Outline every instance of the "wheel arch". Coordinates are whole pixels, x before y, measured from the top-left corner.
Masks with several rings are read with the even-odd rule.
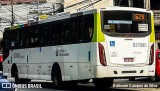
[[[51,79],[52,81],[53,72],[55,67],[58,67],[58,71],[60,72],[61,78],[62,76],[62,72],[60,66],[56,61],[55,63],[53,63],[51,71]]]
[[[15,77],[15,74],[14,73],[18,72],[18,69],[16,64],[14,63],[13,62],[11,69],[11,77]]]

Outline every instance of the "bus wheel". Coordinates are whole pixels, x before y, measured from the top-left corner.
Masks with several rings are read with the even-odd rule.
[[[152,82],[157,82],[159,78],[156,74],[155,76],[151,76],[150,78]]]
[[[100,88],[107,88],[112,87],[113,83],[114,80],[111,78],[95,78],[97,79],[93,79],[93,84],[94,82],[95,87]]]
[[[56,87],[61,87],[62,83],[62,77],[61,73],[60,68],[59,66],[54,66],[52,69],[51,78],[53,82],[54,87],[55,87],[58,88]]]
[[[21,83],[27,83],[31,81],[31,79],[19,79],[18,74],[18,70],[16,65],[14,63],[11,70],[11,77],[14,77],[15,79],[15,83],[17,84],[21,84],[19,83],[23,84]]]
[[[11,71],[11,76],[15,78],[15,83],[20,83],[20,79],[18,77],[18,70],[16,65],[13,65]]]

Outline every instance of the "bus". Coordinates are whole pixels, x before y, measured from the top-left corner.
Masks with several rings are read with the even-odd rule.
[[[3,65],[3,75],[6,75],[8,77],[14,77],[16,83],[27,79],[32,80],[36,80],[48,82],[53,82],[53,86],[59,87],[66,82],[70,84],[75,85],[78,83],[94,82],[95,87],[101,87],[103,88],[112,86],[115,78],[127,78],[134,77],[153,76],[155,73],[155,47],[154,43],[155,41],[153,12],[145,9],[126,7],[107,7],[100,9],[95,9],[69,14],[71,13],[63,13],[50,17],[46,20],[33,23],[29,24],[25,24],[17,26],[13,26],[5,29],[3,37],[3,56],[4,60]]]

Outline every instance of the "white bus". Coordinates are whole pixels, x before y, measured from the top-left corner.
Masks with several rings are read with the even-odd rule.
[[[9,77],[15,77],[16,84],[21,80],[25,79],[45,81],[52,81],[55,87],[61,86],[63,82],[70,82],[70,84],[76,84],[79,82],[88,82],[91,78],[96,87],[111,87],[113,83],[114,78],[150,76],[154,76],[155,72],[154,50],[155,48],[154,44],[155,40],[154,29],[153,13],[145,9],[126,7],[109,7],[102,9],[97,9],[75,13],[71,14],[67,13],[57,15],[49,18],[49,19],[28,25],[27,24],[6,28],[3,37],[3,53],[4,57],[3,68],[3,74]]]

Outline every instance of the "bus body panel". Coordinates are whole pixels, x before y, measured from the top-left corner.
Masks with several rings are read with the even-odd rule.
[[[132,64],[136,65],[137,64],[142,64],[146,63],[147,64],[149,59],[149,55],[148,50],[150,48],[149,45],[148,40],[149,42],[149,38],[148,36],[143,38],[142,37],[140,38],[124,38],[116,37],[118,38],[110,37],[106,37],[107,43],[106,45],[103,45],[108,47],[108,52],[110,60],[109,58],[108,62],[109,60],[111,64],[120,64],[118,65]]]
[[[106,67],[102,66],[102,64],[98,61],[97,65],[100,65],[95,68],[97,69],[96,72],[97,72],[96,77],[106,77],[104,76],[113,77],[128,77],[149,76],[153,76],[155,73],[155,54],[153,57],[153,62],[150,66],[149,63],[149,59],[151,51],[151,46],[153,45],[153,49],[152,51],[155,51],[154,40],[155,42],[154,35],[154,27],[153,14],[150,10],[151,16],[149,17],[151,20],[151,33],[148,35],[144,37],[135,37],[129,36],[115,37],[111,37],[106,34],[103,33],[103,36],[105,36],[105,42],[99,41],[98,42],[102,44],[104,46],[105,50],[105,54],[107,65]],[[96,34],[101,34],[103,32],[99,26],[97,30],[101,30],[97,32],[101,32]],[[106,8],[109,9],[114,10],[115,8],[110,7],[111,8]],[[117,9],[115,10],[120,10],[122,8],[116,8]],[[108,70],[105,70],[102,73],[102,69],[106,69]],[[107,72],[108,71],[108,75],[103,73]],[[99,35],[97,35],[97,37],[101,36]],[[142,11],[145,12],[149,12],[147,11]],[[98,57],[99,60],[99,55],[97,55]],[[102,26],[103,25],[98,25],[101,26]],[[129,67],[130,69],[127,68]],[[98,39],[100,38],[96,38]],[[98,51],[97,52],[98,54]]]
[[[42,75],[51,75],[52,66],[56,61],[60,66],[63,78],[64,81],[73,80],[83,79],[87,79],[91,78],[91,62],[90,64],[91,59],[90,59],[92,55],[91,56],[90,45],[91,47],[90,43],[83,43],[81,44],[74,44],[71,46],[66,45],[49,47],[36,48],[32,48],[25,50],[26,49],[21,49],[13,50],[10,56],[13,56],[18,54],[18,58],[16,57],[17,58],[12,57],[12,62],[17,64],[19,74],[19,78],[27,78],[34,79],[38,80],[39,79],[43,80],[47,78],[46,77]],[[50,78],[46,80],[51,80],[51,78]],[[6,64],[5,64],[3,65],[8,65]],[[46,53],[48,52],[49,54]],[[78,74],[77,72],[78,69]],[[87,73],[85,74],[82,73]],[[28,58],[28,62],[27,60]],[[80,51],[77,51],[78,50]],[[84,51],[81,51],[82,50]],[[27,55],[24,55],[25,54]]]

